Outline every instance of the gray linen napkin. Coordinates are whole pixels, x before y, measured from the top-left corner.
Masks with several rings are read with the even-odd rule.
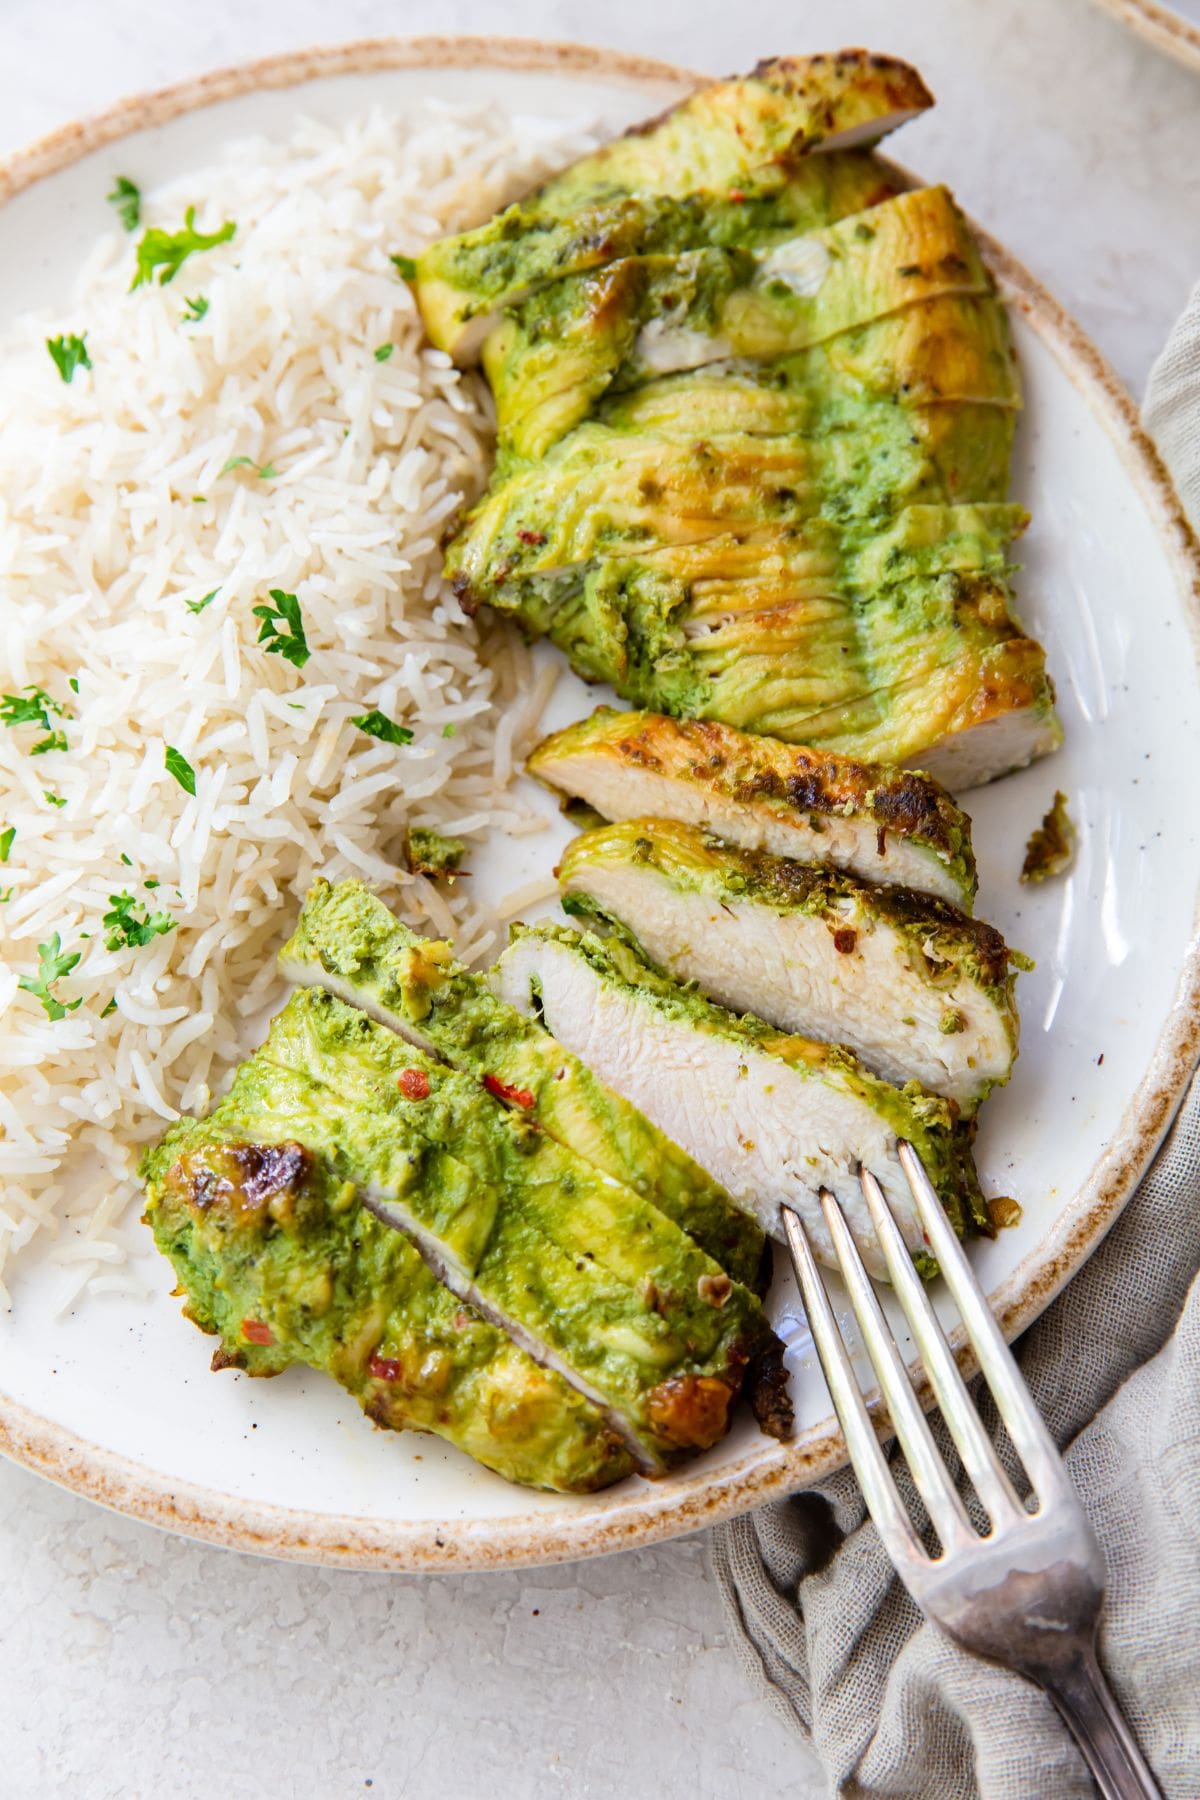
[[[1112,1683],[1169,1800],[1195,1800],[1200,1793],[1200,1278],[1200,1086],[1197,1075],[1170,1138],[1141,1187],[1095,1255],[1017,1345],[1018,1358],[1103,1545],[1110,1579],[1100,1649]],[[1094,1790],[1081,1758],[1049,1701],[1031,1685],[963,1652],[922,1617],[895,1576],[849,1470],[713,1532],[712,1556],[732,1639],[753,1686],[813,1742],[838,1796],[935,1800],[1092,1800]],[[1200,286],[1152,372],[1144,414],[1194,523],[1200,528]],[[1011,1471],[1019,1475],[986,1395],[981,1410]],[[915,1520],[925,1516],[901,1462],[897,1474]],[[940,1443],[952,1467],[958,1463],[939,1423]]]

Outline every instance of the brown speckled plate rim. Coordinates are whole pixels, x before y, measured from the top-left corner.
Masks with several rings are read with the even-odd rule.
[[[828,1473],[845,1463],[844,1446],[831,1416],[785,1447],[760,1443],[750,1455],[721,1468],[699,1467],[658,1484],[632,1483],[591,1499],[564,1502],[559,1513],[533,1511],[435,1524],[319,1514],[259,1503],[159,1475],[51,1423],[0,1392],[0,1452],[93,1501],[159,1527],[242,1551],[333,1566],[404,1570],[500,1568],[580,1558],[656,1542],[727,1519]],[[109,143],[198,109],[258,90],[288,88],[311,80],[419,66],[508,69],[631,84],[684,86],[698,77],[663,62],[580,45],[481,37],[377,38],[263,59],[122,102],[97,117],[62,128],[0,164],[0,203]],[[1095,1248],[1136,1186],[1173,1118],[1200,1047],[1200,947],[1194,935],[1174,1005],[1152,1061],[1102,1157],[1047,1236],[992,1296],[998,1319],[1010,1339],[1030,1324]],[[1121,452],[1175,566],[1200,656],[1200,550],[1186,523],[1168,475],[1141,428],[1132,401],[1086,336],[1022,266],[985,236],[985,246],[1011,303],[1025,315],[1087,398]]]
[[[1098,0],[1099,4],[1111,15],[1131,28],[1162,52],[1200,71],[1200,26],[1194,25],[1172,8],[1156,4],[1156,0]]]

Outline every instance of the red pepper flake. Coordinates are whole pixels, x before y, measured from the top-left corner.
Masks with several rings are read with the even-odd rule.
[[[426,1072],[416,1068],[409,1068],[402,1071],[397,1080],[397,1085],[403,1097],[409,1100],[422,1100],[428,1097],[430,1092],[430,1083]]]
[[[729,190],[729,198],[732,203],[739,204],[743,203],[745,199],[744,191],[738,188]]]
[[[839,953],[848,954],[854,951],[857,939],[856,931],[852,928],[844,927],[834,931],[834,947]]]
[[[484,1074],[483,1081],[484,1088],[495,1097],[525,1109],[531,1109],[534,1104],[534,1097],[531,1091],[510,1086],[491,1074]]]
[[[265,1322],[252,1318],[247,1318],[242,1321],[241,1328],[241,1333],[244,1339],[249,1343],[261,1346],[269,1346],[274,1344],[275,1340],[272,1331]]]
[[[519,528],[516,534],[519,541],[529,546],[539,546],[545,543],[546,538],[544,533]]]
[[[389,1382],[394,1382],[400,1380],[402,1369],[401,1362],[397,1359],[385,1358],[373,1353],[369,1359],[368,1368],[370,1375],[377,1379]]]

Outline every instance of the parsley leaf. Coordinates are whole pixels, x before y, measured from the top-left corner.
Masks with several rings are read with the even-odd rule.
[[[16,827],[9,826],[0,833],[0,865],[8,862],[12,845],[16,835]]]
[[[61,729],[55,729],[52,733],[32,746],[29,751],[29,755],[37,755],[56,750],[66,750],[68,746],[65,734]]]
[[[41,1002],[48,1018],[53,1021],[58,1021],[81,1004],[81,997],[65,1004],[50,992],[52,985],[71,972],[80,960],[81,952],[62,954],[60,935],[56,931],[47,943],[38,945],[39,962],[36,976],[23,976],[18,978],[18,986],[36,996]]]
[[[107,1017],[117,1010],[117,1003],[114,995],[102,1010],[99,1016],[102,1019]]]
[[[82,337],[71,334],[45,339],[46,347],[59,372],[63,382],[69,385],[77,368],[91,369],[93,365],[87,350],[85,333]]]
[[[140,224],[141,192],[138,186],[127,177],[118,175],[115,179],[113,189],[106,197],[109,203],[113,205],[126,231],[131,232]]]
[[[209,309],[210,302],[206,296],[186,297],[184,318],[185,322],[196,322],[202,319]]]
[[[136,249],[137,268],[131,286],[131,291],[156,279],[160,287],[173,280],[186,258],[196,252],[211,249],[232,239],[236,230],[235,221],[227,220],[216,233],[204,234],[195,230],[195,207],[188,207],[185,212],[184,228],[174,234],[156,228],[149,228],[143,235]]]
[[[415,280],[417,273],[417,266],[415,260],[404,254],[396,253],[390,255],[390,259],[393,263],[401,277],[407,281]]]
[[[443,726],[441,735],[445,739],[450,739],[456,736],[457,728],[455,722],[448,722]]]
[[[165,749],[164,767],[187,793],[194,797],[195,793],[195,773],[192,766],[177,748],[167,745]]]
[[[52,732],[51,715],[60,717],[69,716],[62,704],[54,700],[39,686],[28,684],[19,695],[7,694],[0,696],[0,722],[11,727],[23,724],[33,724]],[[44,744],[38,748],[65,747],[65,740],[63,746]]]
[[[201,613],[215,598],[220,591],[219,587],[211,591],[197,601],[186,600],[185,604],[190,612],[197,614]]]
[[[29,755],[37,755],[56,750],[66,750],[68,746],[65,734],[60,728],[52,727],[51,716],[69,716],[63,705],[55,701],[40,687],[29,685],[18,695],[6,694],[0,697],[0,721],[11,727],[24,724],[34,724],[46,730],[48,735],[29,748]]]
[[[73,693],[77,695],[79,692],[78,678],[72,677],[68,679],[68,686]]]
[[[311,654],[308,646],[297,595],[278,589],[270,589],[269,594],[274,606],[262,604],[253,608],[253,615],[261,620],[258,641],[267,652],[282,655],[297,668],[303,668]]]
[[[111,928],[106,939],[106,947],[111,951],[129,947],[141,947],[151,942],[154,937],[167,934],[174,928],[175,922],[167,912],[152,912],[145,908],[140,919],[135,909],[137,904],[134,896],[126,891],[109,896],[111,910],[102,916],[102,924]]]
[[[379,710],[374,709],[366,714],[352,718],[350,722],[366,734],[386,742],[399,745],[411,743],[413,739],[413,731],[394,722]]]
[[[132,867],[132,862],[127,853],[121,852],[120,859],[125,866]]]
[[[49,804],[56,808],[62,808],[66,806],[67,802],[66,798],[58,795],[50,790],[43,790],[43,797]]]
[[[390,341],[377,347],[374,352],[374,359],[379,363],[386,362],[392,355],[394,350],[394,346]]]
[[[11,900],[15,890],[14,886],[10,885],[0,892],[0,904],[4,904]]]
[[[222,476],[239,467],[252,467],[260,478],[269,480],[277,477],[279,472],[273,463],[269,462],[259,465],[254,465],[252,458],[246,455],[241,455],[229,459],[224,465],[220,472]]]

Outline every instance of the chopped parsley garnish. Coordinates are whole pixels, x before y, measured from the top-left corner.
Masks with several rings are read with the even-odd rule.
[[[445,739],[449,739],[455,736],[458,728],[454,722],[448,722],[443,726],[441,735]]]
[[[156,889],[162,884],[157,878],[149,877],[143,881],[143,886],[148,889]]]
[[[81,997],[66,1003],[59,1000],[50,990],[55,983],[73,970],[80,960],[81,952],[62,954],[60,934],[56,931],[47,943],[38,945],[39,961],[37,975],[18,977],[18,987],[35,995],[40,1000],[48,1018],[53,1021],[59,1020],[81,1005]]]
[[[61,380],[69,385],[77,368],[91,369],[93,365],[87,350],[85,333],[82,337],[71,334],[45,339],[46,347],[59,372]]]
[[[106,197],[109,203],[113,205],[126,231],[133,232],[140,224],[141,192],[138,186],[127,177],[118,175],[115,179],[113,189]]]
[[[407,281],[415,280],[417,273],[417,266],[414,259],[401,253],[392,253],[390,258],[401,277]]]
[[[61,729],[52,726],[51,716],[69,716],[62,704],[54,700],[41,687],[30,684],[19,695],[7,694],[0,696],[0,722],[11,727],[26,724],[37,725],[50,734],[30,748],[29,754],[34,755],[67,748],[67,740]]]
[[[50,790],[43,790],[43,798],[52,806],[56,808],[62,808],[66,806],[67,802],[66,798],[58,795]]]
[[[52,751],[68,749],[67,739],[64,732],[60,728],[54,730],[51,734],[31,747],[29,755],[37,755]]]
[[[120,859],[125,866],[132,867],[132,862],[127,853],[121,852]]]
[[[363,715],[352,718],[350,722],[367,735],[392,744],[401,745],[411,743],[413,739],[413,731],[393,721],[376,708]]]
[[[192,766],[176,747],[168,745],[165,749],[164,767],[188,794],[195,797],[195,773]]]
[[[297,668],[303,668],[311,654],[308,646],[297,595],[278,589],[270,589],[269,593],[274,605],[262,604],[253,608],[253,615],[260,620],[258,642],[267,652],[282,655]]]
[[[214,234],[203,234],[195,229],[195,207],[188,207],[185,212],[184,226],[179,232],[169,233],[157,228],[149,228],[143,235],[136,249],[137,268],[131,286],[131,291],[156,279],[160,287],[173,280],[185,260],[193,253],[213,248],[232,239],[236,229],[236,223],[228,219]]]
[[[219,587],[211,591],[197,601],[186,600],[185,604],[190,612],[197,614],[201,613],[215,598],[220,591]]]
[[[260,478],[269,480],[278,476],[278,470],[270,461],[261,465],[255,465],[252,458],[246,455],[241,455],[229,459],[223,466],[220,472],[222,476],[240,467],[252,467]]]
[[[374,352],[374,359],[379,363],[386,362],[392,355],[394,350],[394,346],[390,341],[377,347]]]
[[[185,322],[196,322],[202,319],[209,309],[210,302],[206,296],[185,297],[185,311],[184,316]]]
[[[0,833],[0,864],[7,864],[12,845],[16,835],[16,827],[9,826]]]
[[[0,892],[0,904],[6,903],[11,900],[15,889],[11,884]]]
[[[105,947],[112,951],[127,947],[141,947],[151,942],[154,937],[167,934],[174,928],[175,922],[166,911],[150,912],[147,907],[139,918],[136,909],[137,903],[134,896],[126,891],[109,896],[111,910],[102,916],[102,924],[110,928]]]
[[[108,1017],[117,1010],[117,1003],[114,995],[102,1010],[100,1014],[101,1019]]]
[[[68,679],[68,686],[73,693],[77,695],[79,692],[79,683],[77,678],[72,677]]]

